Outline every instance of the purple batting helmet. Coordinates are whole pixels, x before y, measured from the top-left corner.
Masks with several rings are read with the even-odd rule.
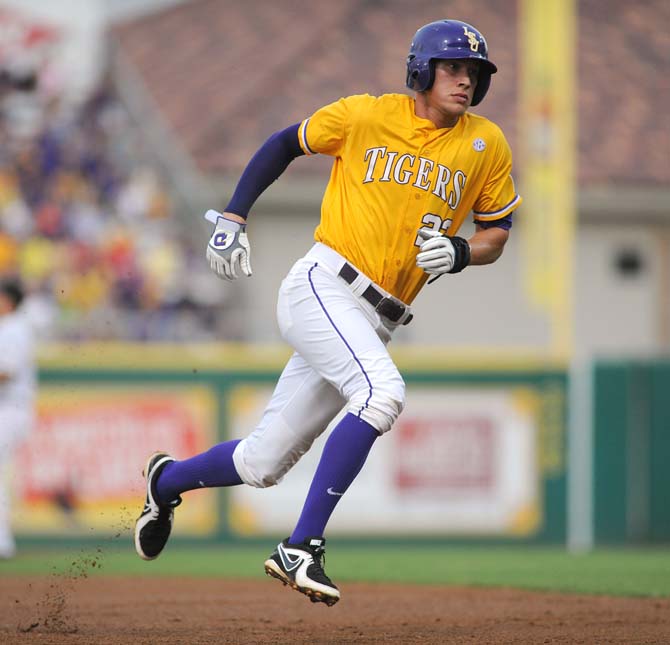
[[[473,97],[472,106],[479,104],[487,93],[490,85],[491,75],[497,71],[497,66],[488,60],[488,50],[485,38],[479,31],[467,23],[454,20],[440,20],[425,25],[417,31],[412,41],[407,58],[407,87],[415,91],[423,91],[429,89],[434,81],[434,59],[472,59],[480,61],[478,80]]]

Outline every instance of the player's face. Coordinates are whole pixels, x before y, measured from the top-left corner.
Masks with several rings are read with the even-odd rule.
[[[424,102],[430,118],[440,127],[451,127],[456,124],[458,118],[464,114],[470,106],[477,83],[479,68],[479,62],[471,59],[435,60],[435,79],[432,87],[424,93]]]

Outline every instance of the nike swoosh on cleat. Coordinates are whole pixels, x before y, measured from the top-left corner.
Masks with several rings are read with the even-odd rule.
[[[332,487],[327,488],[327,492],[329,495],[338,496],[343,496],[344,493],[335,491]]]
[[[284,551],[283,545],[282,547],[281,543],[278,547],[278,553],[282,561],[282,563],[286,572],[290,572],[297,568],[301,563],[303,559],[299,556],[295,556],[295,559],[292,559],[290,555]]]

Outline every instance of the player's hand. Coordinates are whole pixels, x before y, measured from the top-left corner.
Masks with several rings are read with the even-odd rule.
[[[207,247],[206,256],[211,268],[220,278],[231,281],[238,277],[238,266],[242,273],[248,277],[252,275],[252,270],[250,260],[250,245],[246,233],[246,225],[236,222],[213,210],[209,210],[205,215],[206,220],[215,222],[216,226]]]
[[[418,232],[419,237],[423,240],[416,258],[416,265],[430,275],[437,276],[447,273],[457,273],[461,271],[470,263],[471,253],[468,241],[463,238],[455,236],[446,236],[432,229],[422,228]]]
[[[439,275],[451,271],[454,266],[456,252],[450,238],[437,231],[431,229],[421,228],[418,232],[419,236],[423,241],[420,247],[420,251],[417,255],[416,260],[416,265],[430,275]]]

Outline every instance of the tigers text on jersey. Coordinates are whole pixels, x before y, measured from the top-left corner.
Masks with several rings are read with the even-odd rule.
[[[506,216],[521,203],[511,178],[512,156],[502,131],[487,118],[466,113],[453,128],[439,129],[429,120],[415,116],[413,97],[401,94],[388,94],[378,97],[360,95],[347,97],[322,108],[300,124],[299,143],[306,154],[324,153],[335,157],[322,205],[321,219],[314,238],[331,247],[349,260],[389,293],[410,304],[429,276],[415,264],[418,249],[417,230],[426,226],[454,236],[468,214],[473,210],[475,220],[492,221]]]

